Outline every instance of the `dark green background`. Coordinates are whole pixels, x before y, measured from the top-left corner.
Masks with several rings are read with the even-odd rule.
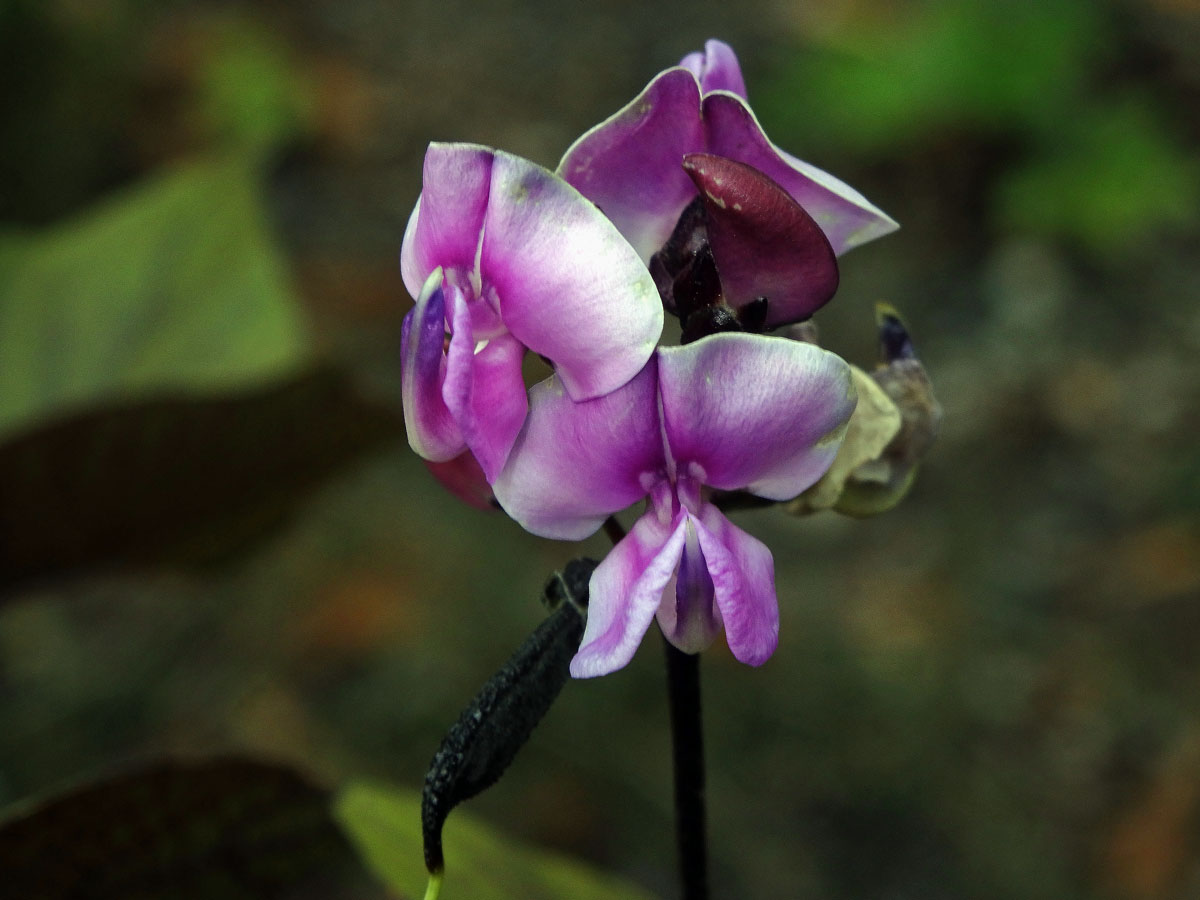
[[[776,510],[742,514],[738,521],[773,547],[782,616],[781,648],[760,671],[741,667],[720,644],[703,656],[716,897],[1184,900],[1200,893],[1200,455],[1200,239],[1200,8],[1189,0],[857,2],[525,3],[357,0],[241,3],[5,0],[0,6],[0,525],[0,805],[149,754],[245,751],[295,762],[334,783],[365,775],[417,786],[443,728],[543,614],[536,600],[548,572],[572,556],[606,547],[549,543],[448,498],[409,451],[397,424],[399,327],[410,302],[398,277],[398,253],[428,140],[470,140],[553,164],[575,136],[628,101],[654,73],[716,35],[735,45],[763,126],[779,145],[849,181],[902,223],[902,231],[843,257],[841,293],[819,318],[825,343],[857,363],[873,360],[872,305],[884,299],[904,311],[946,410],[945,428],[908,501],[879,520],[791,519]],[[590,859],[671,897],[673,874],[668,746],[659,645],[649,639],[626,671],[569,686],[508,777],[472,807],[510,833]]]

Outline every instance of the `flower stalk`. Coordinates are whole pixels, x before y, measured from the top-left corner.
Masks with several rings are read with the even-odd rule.
[[[709,900],[708,885],[705,780],[699,665],[699,654],[689,654],[678,649],[664,636],[672,742],[677,841],[683,900]]]

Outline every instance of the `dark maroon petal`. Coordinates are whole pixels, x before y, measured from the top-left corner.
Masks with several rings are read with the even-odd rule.
[[[472,507],[483,510],[494,510],[498,507],[494,504],[492,490],[480,465],[472,453],[467,451],[450,460],[442,462],[424,461],[431,473],[447,490]]]
[[[768,300],[766,324],[771,327],[805,319],[832,297],[838,285],[837,262],[830,242],[809,214],[778,184],[751,166],[719,156],[695,153],[683,156],[683,167],[699,190],[706,207],[708,236],[719,271],[726,302],[735,309],[763,296]]]

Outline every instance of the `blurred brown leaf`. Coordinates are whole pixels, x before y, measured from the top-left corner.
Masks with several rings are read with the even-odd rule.
[[[117,776],[72,789],[0,824],[0,864],[6,896],[58,900],[144,900],[155,898],[245,900],[341,900],[382,896],[382,891],[370,883],[348,842],[331,817],[330,794],[284,766],[239,757],[199,762],[157,762]]]
[[[167,398],[91,411],[29,431],[0,447],[0,592],[32,579],[81,574],[94,570],[149,565],[196,565],[239,551],[280,524],[317,485],[362,455],[402,438],[403,424],[399,409],[362,400],[344,374],[327,367],[259,392],[204,398]]]

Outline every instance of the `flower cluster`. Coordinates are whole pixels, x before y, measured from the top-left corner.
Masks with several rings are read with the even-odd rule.
[[[897,226],[849,186],[773,146],[747,104],[744,82],[733,50],[716,40],[656,77],[629,105],[579,138],[553,172],[505,152],[468,144],[433,144],[426,155],[422,193],[404,236],[401,263],[405,284],[418,301],[405,321],[402,343],[403,404],[410,444],[464,495],[491,490],[497,503],[525,529],[546,537],[577,541],[596,531],[609,516],[644,498],[646,511],[592,575],[588,621],[571,673],[585,678],[625,666],[655,616],[668,639],[685,652],[699,652],[723,629],[733,655],[750,665],[765,662],[777,643],[778,619],[772,557],[765,545],[732,524],[711,501],[713,491],[740,491],[771,500],[791,500],[818,481],[834,460],[857,400],[849,366],[813,344],[766,332],[805,319],[831,298],[838,284],[837,255]],[[527,390],[522,370],[526,350],[539,355],[554,368],[551,377]],[[658,346],[666,309],[681,321],[682,344]]]

